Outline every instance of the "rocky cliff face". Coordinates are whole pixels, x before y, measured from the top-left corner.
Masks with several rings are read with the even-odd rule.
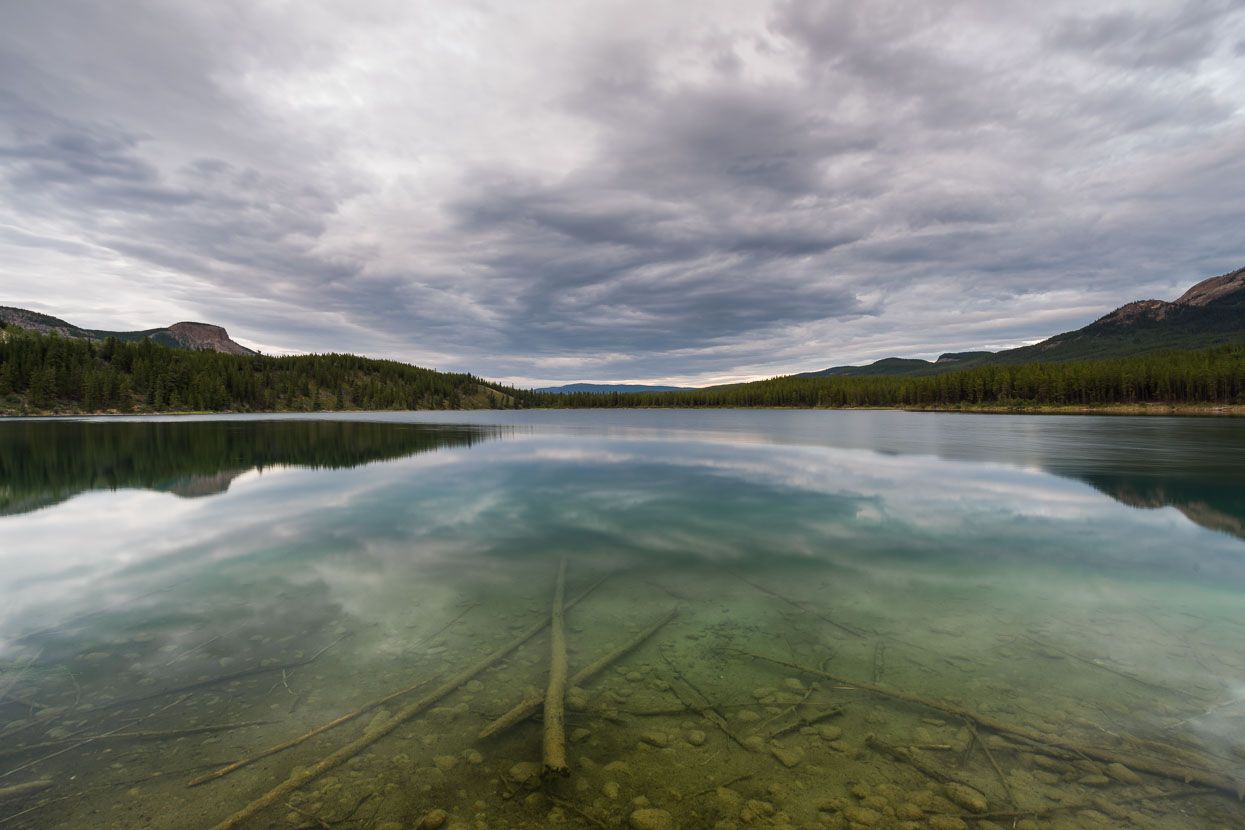
[[[232,340],[224,328],[216,325],[194,322],[180,322],[168,327],[139,331],[88,330],[51,316],[20,308],[0,306],[0,319],[6,323],[46,334],[54,332],[60,336],[96,340],[103,340],[111,336],[128,343],[147,339],[165,346],[195,350],[204,348],[224,353],[244,355],[256,353]]]
[[[54,332],[61,336],[80,338],[89,338],[91,332],[54,317],[25,309],[4,306],[0,306],[0,320],[8,324],[45,334]]]
[[[1196,284],[1183,295],[1175,301],[1175,305],[1198,306],[1205,306],[1211,303],[1231,298],[1239,292],[1245,292],[1245,268],[1227,274],[1210,278]]]
[[[208,348],[218,352],[233,354],[253,354],[254,352],[232,341],[223,327],[209,324],[193,322],[179,322],[163,330],[183,348],[195,350]]]
[[[1196,284],[1173,302],[1152,299],[1129,303],[1100,318],[1096,323],[1130,324],[1145,320],[1162,321],[1182,311],[1226,304],[1238,305],[1245,302],[1245,268],[1227,274],[1206,279]]]

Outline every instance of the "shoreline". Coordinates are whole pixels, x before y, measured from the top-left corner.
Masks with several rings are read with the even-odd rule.
[[[504,411],[581,411],[658,410],[715,410],[719,409],[764,410],[949,412],[954,413],[1012,415],[1077,415],[1175,417],[1245,417],[1245,404],[1181,404],[1137,403],[1133,404],[1072,405],[997,405],[850,407],[709,407],[680,407],[658,406],[624,407],[537,407]],[[10,412],[0,413],[0,420],[34,418],[158,417],[220,415],[322,415],[415,412],[480,412],[490,409],[470,409],[364,410],[360,409],[340,410],[184,411],[148,411],[123,413],[115,410],[90,412],[74,411],[54,411],[19,414]]]

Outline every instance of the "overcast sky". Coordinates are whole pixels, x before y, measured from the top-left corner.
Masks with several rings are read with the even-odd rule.
[[[544,2],[0,0],[0,303],[44,311],[89,328],[142,329],[187,319],[224,324],[235,339],[266,352],[350,351],[527,385],[579,380],[708,383],[804,371],[879,358],[1020,345],[1081,326],[1133,298],[1173,299],[1192,283],[1245,265],[1245,0],[1122,2],[640,0]]]

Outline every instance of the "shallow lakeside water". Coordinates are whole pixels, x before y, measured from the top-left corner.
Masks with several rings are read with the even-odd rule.
[[[568,596],[609,577],[568,614],[572,672],[676,608],[678,616],[568,697],[571,775],[530,790],[521,778],[541,757],[538,719],[481,741],[479,729],[545,680],[548,640],[545,632],[243,826],[412,827],[434,809],[465,827],[628,826],[635,812],[682,827],[749,826],[1013,826],[1014,817],[981,818],[939,775],[975,789],[993,813],[1024,813],[1038,827],[1238,827],[1245,811],[1223,788],[1192,796],[1183,781],[1059,751],[1061,743],[1207,772],[1207,780],[1245,781],[1245,532],[1245,425],[1236,420],[946,415],[894,411],[550,411],[9,421],[0,424],[0,788],[48,780],[49,788],[0,800],[0,819],[15,827],[211,827],[291,775],[340,748],[547,615],[558,560],[568,558]],[[430,685],[297,747],[190,790],[185,782],[423,680]],[[957,710],[1043,737],[1043,746],[979,724],[977,741]],[[864,683],[949,705],[943,710],[862,690]],[[753,655],[825,672],[835,680]]]

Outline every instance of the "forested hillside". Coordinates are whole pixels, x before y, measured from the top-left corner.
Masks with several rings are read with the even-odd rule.
[[[1118,359],[977,367],[929,377],[780,377],[758,382],[661,393],[538,393],[487,383],[469,374],[448,374],[395,362],[338,354],[274,357],[172,349],[151,342],[83,341],[9,327],[0,329],[0,412],[7,414],[71,413],[75,412],[288,411],[419,409],[634,407],[973,407],[1088,406],[1145,403],[1183,405],[1245,405],[1245,343],[1193,351],[1169,351]]]
[[[280,411],[510,408],[521,405],[528,393],[483,381],[469,374],[443,373],[396,362],[339,354],[275,357],[173,349],[149,341],[123,342],[112,338],[99,342],[46,335],[11,326],[0,328],[0,414],[27,414],[114,411],[118,412],[201,411]]]
[[[1049,405],[1080,406],[1145,403],[1189,405],[1210,404],[1245,404],[1245,343],[1195,351],[1170,351],[1120,359],[982,367],[927,377],[816,377],[786,376],[758,382],[676,392],[641,394],[536,394],[532,400],[536,406],[595,407],[958,407],[962,406],[1017,407]]]
[[[993,365],[1012,365],[1126,358],[1159,351],[1204,349],[1245,340],[1245,267],[1226,274],[1201,280],[1173,302],[1151,299],[1132,302],[1118,308],[1083,328],[1053,336],[1039,343],[997,352],[980,351],[942,354],[936,362],[905,358],[886,358],[864,366],[838,366],[819,371],[802,373],[798,376],[865,376],[886,375],[918,377]]]

